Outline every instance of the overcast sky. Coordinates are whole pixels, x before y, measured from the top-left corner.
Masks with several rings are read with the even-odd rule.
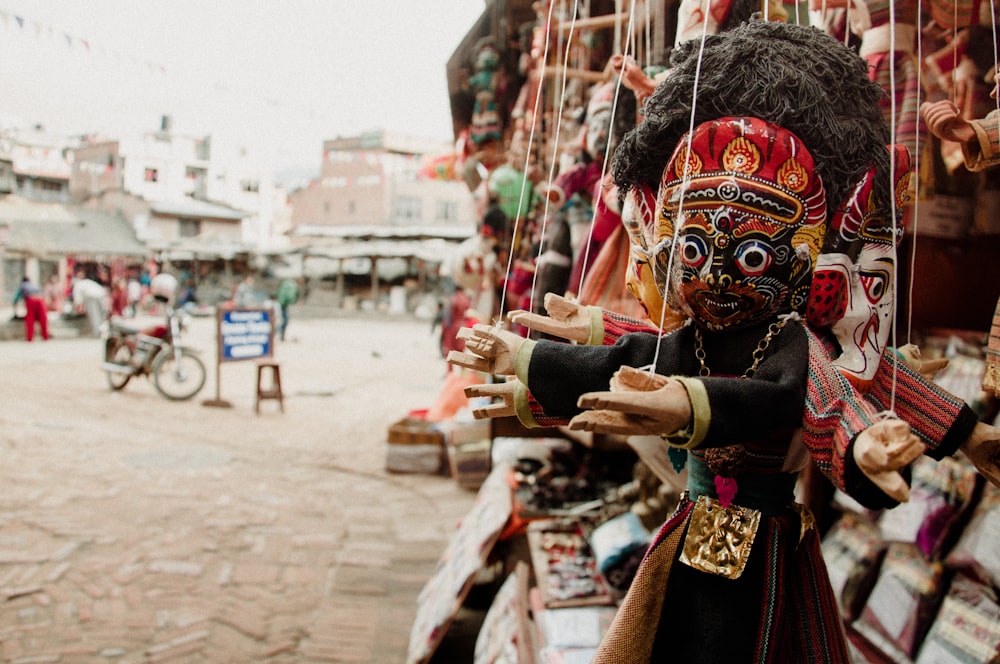
[[[448,59],[484,9],[484,0],[119,0],[0,0],[0,119],[11,116],[69,134],[99,132],[116,138],[159,128],[161,115],[171,115],[174,130],[195,135],[213,134],[244,142],[250,149],[271,156],[276,167],[319,167],[323,140],[380,128],[421,137],[452,140],[445,68]]]

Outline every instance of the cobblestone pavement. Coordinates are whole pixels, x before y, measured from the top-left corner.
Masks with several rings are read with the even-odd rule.
[[[168,402],[143,378],[114,394],[100,371],[101,340],[58,336],[47,342],[8,341],[0,344],[0,650],[3,662],[403,662],[419,592],[475,496],[445,476],[388,474],[384,469],[386,428],[412,409],[427,407],[436,396],[446,371],[426,322],[371,317],[292,320],[287,343],[278,345],[286,412],[279,413],[277,402],[262,402],[260,416],[253,412],[255,369],[252,362],[223,363],[216,388],[215,318],[196,318],[187,340],[201,350],[210,374],[205,389],[191,402]],[[205,407],[202,402],[219,396],[232,408]]]

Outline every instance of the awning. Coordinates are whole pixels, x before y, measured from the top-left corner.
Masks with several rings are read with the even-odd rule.
[[[72,254],[145,257],[149,252],[145,246],[137,240],[130,223],[119,214],[78,208],[60,204],[37,203],[23,200],[14,203],[0,202],[0,225],[8,225],[9,233],[6,249],[8,253],[15,252],[33,256],[61,256]]]
[[[332,246],[312,246],[302,251],[303,257],[317,257],[338,260],[361,258],[413,258],[430,263],[444,262],[455,250],[456,244],[440,239],[435,240],[411,241],[389,241],[383,240],[364,242],[353,242]]]
[[[384,239],[407,240],[440,239],[462,241],[475,234],[477,230],[472,226],[455,227],[451,226],[374,226],[340,225],[336,226],[322,225],[301,225],[294,228],[288,235],[297,238],[310,238],[340,240],[373,240]]]
[[[213,219],[219,220],[240,221],[251,214],[230,207],[193,199],[184,199],[176,201],[155,202],[151,206],[152,213],[157,215],[184,218]]]

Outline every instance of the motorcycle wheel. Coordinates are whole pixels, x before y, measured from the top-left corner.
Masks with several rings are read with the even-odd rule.
[[[175,354],[172,349],[165,348],[155,360],[152,369],[155,388],[166,398],[172,400],[185,400],[193,397],[202,389],[206,380],[206,370],[201,358],[183,350],[177,351],[175,361]]]
[[[124,343],[119,343],[112,340],[108,340],[106,348],[106,361],[123,366],[128,366],[132,355],[131,349]],[[132,374],[128,373],[109,372],[106,373],[108,383],[111,389],[115,391],[119,391],[127,385],[131,378]]]

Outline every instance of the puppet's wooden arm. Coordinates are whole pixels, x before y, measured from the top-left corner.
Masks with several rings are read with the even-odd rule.
[[[907,344],[898,348],[897,351],[901,357],[911,369],[915,371],[928,380],[932,380],[934,376],[948,365],[949,361],[947,358],[925,359],[922,356],[918,346],[914,344]]]
[[[651,435],[672,434],[687,427],[692,419],[692,406],[686,389],[680,381],[640,369],[624,366],[612,378],[609,392],[592,392],[581,395],[577,404],[582,408],[590,409],[574,417],[568,425],[571,430],[583,430],[598,433],[629,435]]]
[[[461,328],[456,336],[464,340],[466,352],[451,351],[446,358],[448,362],[457,366],[477,371],[498,375],[515,375],[514,362],[518,351],[526,339],[512,332],[488,325],[480,324],[469,328]]]
[[[969,143],[975,140],[976,134],[970,122],[964,119],[959,108],[948,99],[935,102],[925,102],[921,104],[920,109],[930,133],[939,138],[962,143]]]
[[[544,305],[548,315],[537,314],[523,310],[513,310],[508,315],[508,319],[511,323],[518,324],[536,331],[579,343],[587,343],[591,336],[591,316],[586,306],[553,293],[547,293],[544,298]]]
[[[472,413],[475,419],[484,419],[513,416],[517,415],[515,405],[515,390],[519,382],[515,377],[502,383],[472,385],[465,388],[465,394],[467,398],[488,397],[501,400],[485,406],[473,409]]]
[[[913,461],[924,452],[924,446],[916,435],[912,433],[909,425],[901,420],[883,420],[872,425],[859,434],[854,444],[853,451],[854,459],[861,471],[877,486],[889,496],[899,502],[907,502],[909,498],[909,488],[899,470]]]
[[[968,440],[961,444],[960,448],[981,473],[995,486],[1000,487],[1000,430],[990,425],[978,422]]]

